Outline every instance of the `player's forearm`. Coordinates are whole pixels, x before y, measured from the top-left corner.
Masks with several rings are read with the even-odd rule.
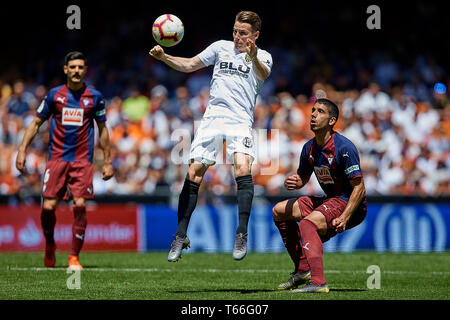
[[[42,125],[43,121],[39,118],[35,118],[27,128],[24,134],[21,145],[19,147],[19,151],[25,152],[38,132],[41,125]]]
[[[107,164],[111,164],[110,145],[109,134],[107,129],[106,126],[100,126],[99,129],[99,145],[103,152],[104,156],[104,163]]]
[[[193,58],[189,58],[177,57],[166,54],[164,54],[164,57],[160,60],[165,63],[170,67],[175,70],[186,73],[189,73],[197,70],[194,63],[193,62]]]
[[[363,182],[361,178],[361,182],[358,185],[354,186],[353,190],[350,196],[349,200],[345,209],[343,213],[342,212],[342,217],[348,220],[356,210],[365,196],[365,187]]]
[[[269,75],[269,71],[268,70],[257,57],[253,61],[253,63],[254,71],[258,79],[263,81],[267,79]]]

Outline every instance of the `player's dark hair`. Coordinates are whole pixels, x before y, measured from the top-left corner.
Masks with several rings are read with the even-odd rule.
[[[248,23],[252,26],[252,30],[255,32],[261,30],[262,21],[257,13],[250,11],[240,11],[236,16],[236,21],[243,23]]]
[[[87,60],[84,54],[80,52],[76,51],[72,51],[74,52],[70,52],[65,56],[65,60],[64,61],[65,65],[68,65],[68,62],[72,60],[76,60],[81,59],[79,60],[84,60],[85,64],[87,64]]]
[[[315,103],[320,104],[322,104],[326,106],[328,110],[330,117],[336,117],[336,123],[339,117],[339,109],[337,105],[338,104],[336,104],[330,100],[325,98],[319,98],[321,99],[317,99]]]

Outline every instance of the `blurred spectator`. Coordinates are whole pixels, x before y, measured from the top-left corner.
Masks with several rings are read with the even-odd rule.
[[[149,100],[146,96],[142,95],[136,87],[132,87],[130,97],[126,98],[123,102],[122,111],[124,115],[128,120],[133,122],[142,120],[146,116],[150,113],[150,107]]]
[[[23,81],[19,80],[14,83],[13,88],[13,93],[7,102],[7,108],[8,112],[18,116],[22,116],[30,111],[30,107],[34,102],[35,98],[33,94],[25,91],[25,85]]]

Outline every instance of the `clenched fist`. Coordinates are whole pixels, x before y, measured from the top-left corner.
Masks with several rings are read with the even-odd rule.
[[[162,47],[158,45],[154,46],[149,52],[149,54],[153,57],[158,60],[162,60],[162,57],[163,59],[165,53]]]

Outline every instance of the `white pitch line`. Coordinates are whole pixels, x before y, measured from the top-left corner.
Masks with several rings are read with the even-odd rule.
[[[287,270],[265,269],[181,269],[159,268],[85,268],[81,271],[96,272],[174,272],[197,273],[270,273],[284,273],[288,272]],[[426,272],[410,271],[388,270],[381,270],[381,273],[388,274],[395,274],[399,275],[404,274],[410,274],[412,275],[417,274],[446,275],[450,275],[450,271],[436,271]],[[67,270],[67,268],[60,267],[56,268],[30,267],[26,268],[14,267],[13,268],[3,269],[3,271],[58,271]],[[342,274],[364,274],[367,272],[363,270],[324,270],[325,273]]]

